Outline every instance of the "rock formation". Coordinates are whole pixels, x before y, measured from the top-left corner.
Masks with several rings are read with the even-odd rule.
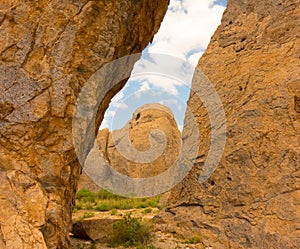
[[[23,248],[69,248],[68,234],[71,223],[71,213],[81,167],[77,161],[72,140],[72,119],[75,101],[82,87],[94,72],[107,63],[115,59],[129,54],[141,52],[147,45],[157,31],[167,9],[168,0],[139,0],[91,1],[84,0],[72,1],[39,1],[3,0],[0,4],[0,168],[0,248],[18,249]],[[98,111],[96,127],[97,130],[110,99],[126,82],[122,81],[114,88],[109,90],[105,99]],[[129,66],[133,67],[134,60]]]
[[[106,129],[99,131],[97,138],[98,145],[100,150],[106,159],[114,169],[123,174],[136,178],[143,178],[157,175],[163,172],[173,165],[179,154],[181,143],[181,135],[171,110],[166,106],[159,104],[146,104],[135,111],[130,121],[121,129],[110,132]],[[153,138],[156,143],[161,144],[167,142],[161,152],[157,151],[157,148],[154,148],[158,153],[155,159],[150,158],[149,162],[140,163],[138,160],[132,161],[132,158],[126,157],[134,154],[122,153],[116,144],[122,144],[123,141],[128,139],[128,142],[138,151],[136,152],[148,151],[151,146],[149,138]],[[83,188],[87,188],[94,191],[98,189],[84,173],[81,176],[79,183],[79,189]],[[164,140],[152,133],[155,130],[159,130],[166,139]]]
[[[300,0],[251,0],[245,1],[229,0],[221,24],[212,38],[209,46],[199,63],[197,69],[205,73],[216,89],[222,101],[226,115],[227,137],[225,150],[221,161],[212,176],[203,184],[198,184],[198,178],[205,160],[210,143],[210,123],[206,109],[195,93],[199,79],[196,71],[193,81],[193,89],[187,106],[193,111],[204,139],[201,143],[196,165],[187,178],[172,191],[168,208],[161,218],[168,223],[167,229],[182,234],[198,233],[203,238],[204,244],[213,248],[300,248],[300,149],[299,145],[300,117],[299,107],[300,91],[299,65],[300,49]]]
[[[222,22],[198,66],[207,76],[218,91],[226,112],[227,142],[221,162],[208,181],[200,185],[197,180],[210,144],[210,123],[204,106],[197,97],[197,70],[193,82],[193,89],[188,106],[194,113],[203,135],[195,168],[189,175],[172,193],[169,206],[162,218],[169,222],[172,229],[179,233],[200,233],[206,245],[216,248],[300,248],[300,217],[299,198],[300,194],[299,135],[300,96],[299,69],[299,27],[300,7],[299,0],[229,0]],[[168,1],[148,0],[84,1],[19,1],[3,0],[0,4],[0,137],[0,248],[68,248],[68,234],[74,197],[81,168],[76,159],[71,132],[74,103],[85,82],[99,67],[121,56],[141,51],[149,42],[157,30],[166,10]],[[95,127],[97,129],[110,99],[123,85],[124,81],[107,93],[105,100],[100,106]]]
[[[121,220],[121,217],[117,218],[98,218],[77,220],[73,223],[71,232],[75,238],[78,238],[88,240],[92,240],[93,242],[97,241],[104,242],[109,242],[110,237],[113,233],[113,225],[117,222]]]

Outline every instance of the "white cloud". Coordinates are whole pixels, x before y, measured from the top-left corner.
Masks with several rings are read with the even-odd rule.
[[[121,91],[113,97],[111,101],[110,105],[116,109],[117,108],[123,109],[127,109],[128,107],[128,106],[125,102],[124,104],[124,99],[125,95],[123,91]],[[111,117],[116,113],[112,112],[107,116],[109,117]]]
[[[167,105],[171,107],[172,109],[172,105],[177,107],[178,111],[181,112],[183,108],[182,102],[180,100],[176,99],[165,99],[167,100],[163,100],[158,103],[160,103],[164,105]]]
[[[200,57],[204,52],[208,44],[210,39],[220,22],[225,7],[214,4],[214,0],[171,0],[169,8],[160,29],[154,38],[153,43],[148,46],[148,51],[150,54],[144,55],[135,66],[132,75],[132,79],[138,81],[135,83],[140,85],[137,91],[136,86],[130,89],[126,88],[120,92],[113,98],[110,106],[110,110],[115,110],[118,108],[128,108],[128,105],[124,103],[126,96],[125,97],[124,90],[138,99],[147,92],[153,94],[152,88],[156,88],[163,94],[175,95],[179,100],[181,93],[178,89],[184,85],[189,86],[191,82],[195,66],[196,66]],[[114,115],[115,111],[108,111],[105,116],[100,128],[108,127]],[[157,56],[157,54],[164,54],[169,56]],[[183,63],[186,61],[191,64],[188,66]]]
[[[135,65],[132,75],[133,78],[139,81],[146,81],[148,86],[155,87],[174,95],[179,95],[177,87],[184,85],[190,86],[194,72],[194,69],[207,46],[211,37],[221,20],[222,14],[225,8],[219,5],[214,5],[214,0],[171,0],[169,8],[160,29],[154,38],[153,42],[148,48],[149,54],[144,55]],[[139,97],[143,88],[143,84],[136,96]]]
[[[176,82],[176,80],[168,78],[168,77],[161,75],[148,75],[144,76],[141,76],[141,78],[138,77],[134,79],[138,81],[143,81],[140,88],[139,89],[135,95],[135,96],[139,98],[140,97],[142,92],[146,92],[154,88],[158,89],[169,94],[174,95],[178,95],[178,90],[176,89],[176,85],[180,85],[180,83]]]
[[[142,79],[142,81],[140,83],[140,88],[135,92],[134,97],[136,98],[140,98],[142,93],[150,90],[151,89],[150,84],[148,80]]]
[[[117,111],[107,110],[105,114],[102,122],[99,129],[101,130],[105,128],[108,128],[110,124],[110,121],[114,116],[116,112]]]
[[[99,129],[102,130],[109,127],[109,120],[108,119],[104,117],[104,119],[103,119]]]
[[[197,52],[199,53],[195,53],[189,56],[188,59],[188,60],[192,65],[197,66],[199,59],[203,54],[205,52]]]
[[[194,71],[194,66],[189,63],[186,59],[182,59],[171,55],[157,54],[144,54],[144,58],[143,58],[135,64],[134,69],[131,76],[132,79],[137,79],[140,81],[144,79],[151,82],[152,78],[155,82],[159,76],[161,78],[159,84],[154,82],[152,83],[158,86],[163,87],[164,84],[168,84],[172,81],[171,85],[178,86],[186,85],[190,85]],[[163,80],[167,80],[166,82]]]
[[[141,85],[140,89],[138,90],[141,91],[146,91],[151,89],[151,88],[148,82],[146,81],[144,81]]]
[[[115,95],[113,99],[111,100],[112,104],[116,104],[120,102],[123,98],[124,96],[124,92],[120,91],[119,93]]]
[[[129,107],[126,103],[123,103],[119,104],[118,108],[123,109],[123,110],[129,108]]]
[[[128,108],[123,104],[123,100],[125,95],[123,91],[121,91],[113,97],[110,104],[112,107],[121,108]]]
[[[183,59],[187,57],[187,56],[192,50],[197,49],[198,53],[206,48],[212,35],[216,29],[220,22],[222,14],[225,8],[219,5],[213,5],[214,0],[171,0],[169,10],[166,15],[159,31],[154,38],[152,45],[148,48],[150,53],[163,53],[177,56]]]
[[[166,99],[168,100],[164,100],[160,101],[160,103],[166,105],[166,104],[175,105],[179,105],[179,103],[177,99]]]

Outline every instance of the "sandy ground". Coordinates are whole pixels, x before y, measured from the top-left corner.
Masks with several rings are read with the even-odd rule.
[[[204,247],[201,243],[197,244],[189,244],[185,243],[182,239],[177,238],[172,234],[167,234],[160,231],[156,225],[153,232],[151,244],[148,245],[152,245],[157,249],[213,249]],[[157,209],[152,209],[152,212],[148,214],[143,214],[141,209],[133,209],[131,210],[122,211],[118,210],[117,214],[111,216],[111,212],[96,212],[92,211],[96,214],[92,219],[119,218],[123,216],[130,211],[133,217],[140,217],[144,219],[151,219],[160,211]],[[88,240],[82,240],[77,238],[71,237],[71,249],[107,249],[111,248],[107,246],[107,243],[101,243],[101,241],[94,243]],[[73,214],[73,220],[78,220],[86,212],[92,212],[85,210],[81,210]],[[115,247],[119,249],[123,249],[125,247]]]

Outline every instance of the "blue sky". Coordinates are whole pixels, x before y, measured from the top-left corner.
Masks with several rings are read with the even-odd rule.
[[[124,88],[113,98],[102,123],[100,129],[107,128],[111,130],[118,129],[122,127],[130,120],[133,113],[137,108],[147,103],[160,103],[170,107],[173,112],[178,125],[180,129],[182,128],[186,105],[187,100],[189,96],[191,81],[194,69],[199,59],[205,50],[211,37],[219,24],[227,2],[223,0],[171,0],[169,8],[160,29],[154,38],[152,43],[144,50],[142,58],[136,63],[131,77]]]

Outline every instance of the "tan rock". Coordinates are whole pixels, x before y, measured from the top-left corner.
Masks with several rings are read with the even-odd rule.
[[[99,131],[97,138],[99,149],[112,168],[125,175],[136,178],[144,178],[158,175],[172,166],[178,157],[181,146],[181,135],[171,110],[166,106],[159,104],[147,104],[137,109],[134,113],[130,121],[121,129],[110,132],[106,129]],[[99,190],[84,172],[79,180],[79,189],[86,188],[95,191]],[[153,144],[151,149],[151,140]]]
[[[113,226],[115,222],[122,220],[119,218],[120,219],[112,218],[107,218],[105,219],[87,219],[74,221],[73,225],[72,226],[72,233],[75,238],[87,239],[90,240],[95,241],[108,242],[111,237],[113,233]]]
[[[189,107],[195,114],[204,139],[200,145],[198,161],[194,170],[173,192],[167,212],[162,218],[169,222],[172,229],[181,234],[200,233],[206,245],[215,248],[299,248],[299,190],[299,96],[296,85],[299,81],[299,0],[238,1],[230,0],[222,21],[198,67],[209,77],[218,92],[225,108],[227,124],[227,144],[220,164],[210,179],[200,186],[197,179],[210,144],[210,127],[206,110],[193,92],[189,101]],[[71,130],[74,104],[80,90],[88,78],[102,65],[124,55],[141,51],[149,42],[157,30],[167,7],[167,1],[76,1],[27,2],[5,0],[0,3],[0,133],[0,207],[0,247],[12,248],[68,248],[68,232],[70,227],[71,213],[78,178],[81,170],[74,152]],[[97,129],[110,99],[126,82],[122,82],[110,91],[99,109],[96,125]],[[47,99],[37,113],[33,113],[43,97]],[[198,80],[195,74],[193,86],[196,93]],[[33,214],[37,204],[38,212],[46,215]]]
[[[207,50],[198,64],[198,68],[204,72],[216,89],[223,103],[226,115],[227,135],[226,147],[221,162],[208,181],[200,185],[197,180],[205,161],[210,142],[210,123],[206,109],[195,93],[200,80],[196,73],[193,80],[193,90],[188,105],[195,115],[204,139],[200,145],[199,155],[195,168],[185,180],[175,188],[171,195],[169,205],[161,219],[170,227],[166,228],[184,236],[196,232],[202,237],[205,245],[217,248],[300,248],[300,210],[299,206],[300,190],[300,158],[299,135],[300,128],[299,97],[298,87],[300,66],[299,61],[300,42],[299,38],[300,6],[298,0],[236,1],[230,0],[220,25],[213,37]]]
[[[72,120],[75,101],[82,87],[95,71],[105,64],[125,55],[142,52],[157,31],[167,9],[168,1],[149,0],[137,1],[124,0],[108,1],[21,1],[3,0],[0,4],[0,173],[0,247],[12,249],[26,248],[69,248],[68,234],[71,224],[72,209],[81,167],[77,161],[72,139]],[[101,105],[97,115],[96,126],[98,128],[110,99],[126,82],[122,81],[108,93],[107,98]],[[131,69],[138,56],[137,56],[127,64]]]

